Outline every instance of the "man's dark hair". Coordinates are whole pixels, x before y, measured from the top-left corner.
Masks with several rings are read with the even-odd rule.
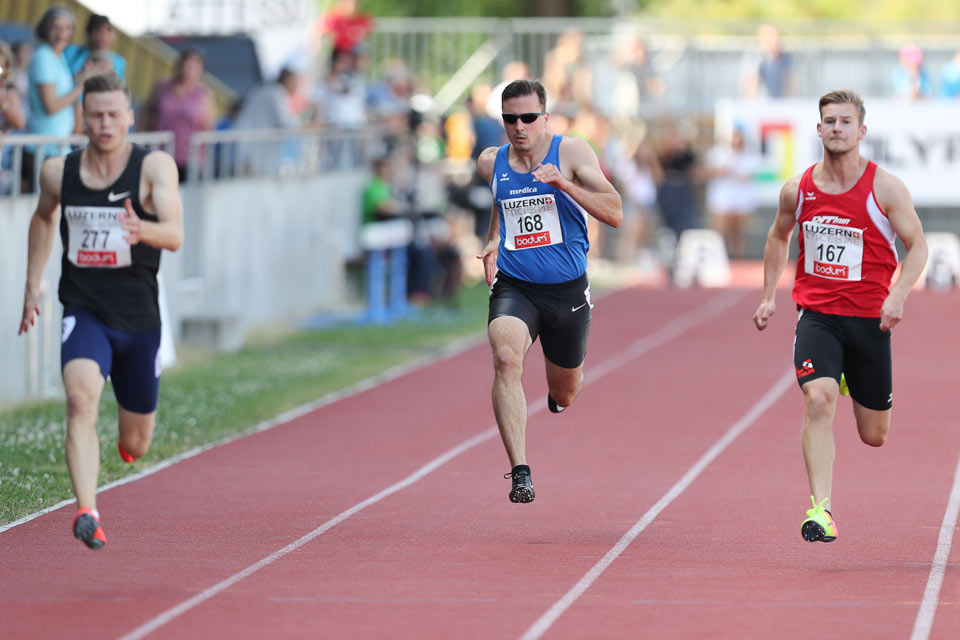
[[[503,90],[501,96],[501,104],[508,99],[516,98],[534,94],[538,96],[542,111],[546,109],[546,93],[544,87],[538,80],[520,79],[509,83]]]
[[[107,72],[92,76],[86,79],[83,86],[84,92],[84,98],[91,93],[118,91],[122,91],[126,96],[129,104],[133,102],[129,90],[122,79],[115,72]]]
[[[279,73],[277,79],[277,83],[283,85],[291,79],[296,77],[297,73],[288,67],[284,67]]]
[[[87,23],[85,32],[88,37],[92,35],[92,33],[102,26],[106,25],[112,27],[112,24],[108,16],[99,14],[91,14],[91,15]]]

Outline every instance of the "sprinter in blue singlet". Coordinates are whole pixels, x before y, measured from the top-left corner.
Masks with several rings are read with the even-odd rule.
[[[558,414],[571,405],[582,387],[591,305],[586,269],[588,215],[615,228],[622,223],[621,198],[603,175],[596,154],[584,140],[549,134],[544,87],[536,80],[520,80],[511,83],[502,91],[502,118],[510,144],[485,149],[478,159],[478,171],[491,185],[494,201],[487,243],[480,256],[491,292],[487,330],[493,351],[495,374],[492,393],[495,416],[513,470],[504,477],[512,479],[511,502],[530,503],[535,497],[525,449],[526,403],[521,381],[525,354],[535,340],[540,339],[546,362],[549,410]]]

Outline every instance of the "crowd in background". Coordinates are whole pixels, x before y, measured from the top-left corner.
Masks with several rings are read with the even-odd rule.
[[[604,170],[623,196],[624,226],[615,235],[591,228],[592,255],[630,264],[662,261],[683,230],[708,225],[722,233],[732,258],[745,256],[744,233],[756,207],[751,180],[757,166],[756,142],[737,129],[723,139],[712,140],[712,125],[694,118],[676,119],[666,107],[667,82],[658,72],[643,39],[621,36],[600,53],[586,46],[584,35],[574,30],[561,35],[538,70],[519,60],[504,65],[498,83],[476,82],[458,107],[436,114],[417,78],[399,58],[379,62],[377,69],[369,69],[367,41],[375,22],[357,9],[355,0],[341,0],[321,19],[327,62],[316,79],[289,67],[252,90],[217,119],[213,92],[204,84],[205,58],[200,49],[181,50],[171,77],[159,80],[147,100],[137,106],[137,127],[142,130],[174,132],[173,154],[183,181],[188,175],[190,137],[198,131],[271,129],[359,131],[375,128],[379,143],[372,160],[371,177],[359,203],[365,224],[402,217],[414,222],[415,234],[409,250],[411,300],[451,299],[463,271],[477,268],[469,259],[486,239],[492,201],[489,187],[476,177],[473,162],[484,148],[506,143],[500,116],[500,91],[509,81],[526,77],[541,77],[548,95],[549,128],[553,133],[585,138],[597,151]],[[70,10],[55,6],[46,12],[35,28],[35,42],[0,43],[0,130],[60,136],[82,132],[78,107],[83,80],[93,74],[111,70],[124,78],[127,61],[111,49],[117,33],[107,16],[93,15],[84,28],[84,45],[70,44],[77,26]],[[762,25],[758,31],[756,49],[743,55],[740,89],[742,99],[793,96],[793,63],[773,25]],[[905,45],[890,79],[891,95],[916,100],[935,95],[960,97],[960,52],[933,79],[924,66],[921,49]],[[9,192],[13,179],[9,153],[3,155],[0,194]],[[34,173],[33,149],[27,147],[23,157],[24,191]],[[43,155],[64,151],[50,144]],[[218,156],[219,170],[227,160]]]

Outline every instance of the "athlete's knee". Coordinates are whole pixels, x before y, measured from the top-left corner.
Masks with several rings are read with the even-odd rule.
[[[129,434],[125,437],[121,436],[121,440],[124,450],[135,458],[143,457],[148,451],[152,438],[152,434]]]
[[[806,410],[807,415],[812,419],[817,419],[830,417],[834,414],[838,393],[836,389],[832,390],[826,389],[822,387],[808,384],[803,387]]]
[[[510,346],[502,346],[495,349],[493,353],[495,371],[499,374],[508,376],[513,375],[518,376],[522,374],[523,359],[523,355]]]
[[[82,389],[68,391],[66,399],[67,411],[67,419],[74,419],[96,415],[99,403],[99,399],[96,394],[90,392]]]
[[[880,447],[884,445],[887,440],[889,433],[889,425],[884,422],[874,422],[858,430],[862,441],[866,444],[873,447]]]

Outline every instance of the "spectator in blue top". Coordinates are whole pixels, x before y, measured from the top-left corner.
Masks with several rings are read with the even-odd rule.
[[[71,44],[66,47],[64,54],[71,72],[77,75],[92,52],[101,52],[112,62],[113,72],[125,81],[126,62],[124,58],[110,49],[116,38],[116,32],[108,16],[97,14],[92,14],[86,26],[86,34],[87,42],[84,46]]]
[[[932,93],[932,83],[923,65],[923,53],[917,46],[910,44],[903,46],[899,52],[899,65],[893,69],[891,77],[895,97],[915,100],[930,97]]]
[[[960,97],[960,51],[941,67],[940,76],[940,96],[952,99]]]
[[[67,136],[74,133],[79,99],[82,93],[83,73],[75,79],[68,66],[63,53],[73,35],[75,24],[73,13],[64,7],[52,6],[46,10],[36,27],[35,34],[39,42],[28,68],[30,113],[27,127],[28,133],[55,136]],[[60,145],[46,145],[45,155],[61,153]]]

